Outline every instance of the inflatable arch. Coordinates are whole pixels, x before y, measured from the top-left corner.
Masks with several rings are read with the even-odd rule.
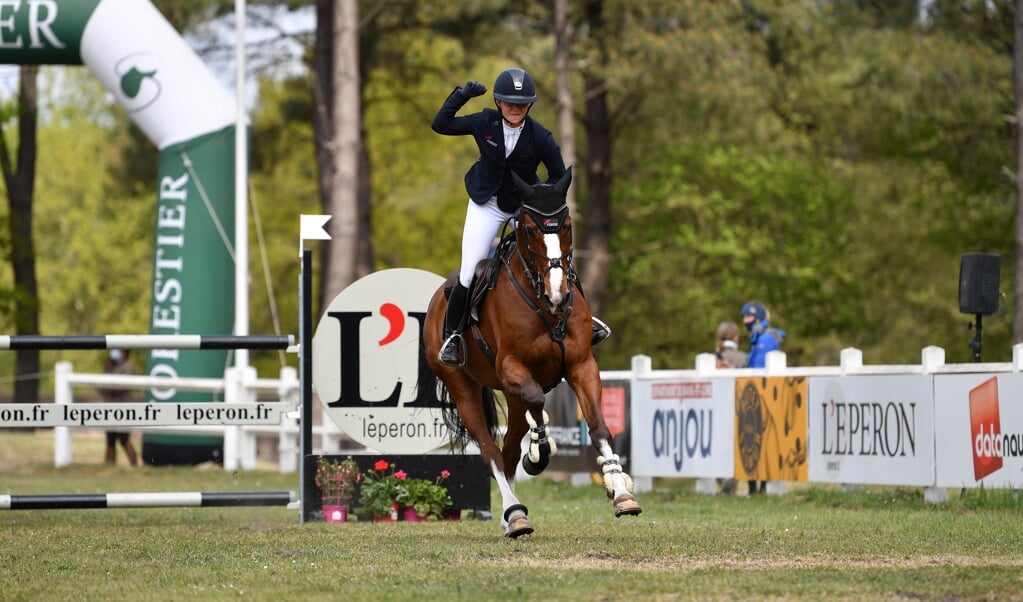
[[[149,0],[0,0],[0,64],[86,65],[159,150],[150,328],[152,334],[231,333],[234,324],[235,134],[237,103]],[[222,378],[227,358],[227,351],[152,350],[146,363],[149,375]],[[189,437],[147,433],[143,441],[143,457],[154,463],[195,463],[220,457],[221,437]],[[148,391],[147,401],[196,401],[198,394],[173,389]]]

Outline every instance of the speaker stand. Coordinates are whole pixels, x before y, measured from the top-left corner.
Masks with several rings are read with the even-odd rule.
[[[969,327],[975,328],[975,334],[973,338],[969,343],[969,347],[973,352],[973,362],[981,362],[981,354],[982,344],[981,340],[982,334],[982,314],[978,313],[975,316],[975,323],[969,325]]]

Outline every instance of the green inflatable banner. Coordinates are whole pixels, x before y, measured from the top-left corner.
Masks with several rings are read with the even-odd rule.
[[[236,101],[149,0],[0,0],[0,61],[9,64],[82,64],[91,70],[160,151],[157,190],[150,332],[154,334],[230,334],[234,326],[234,177]],[[146,433],[143,438],[142,458],[150,464],[189,464],[222,459],[222,438]],[[226,351],[152,350],[146,366],[149,375],[222,378],[228,360]],[[212,396],[169,389],[151,389],[147,402],[210,401]]]

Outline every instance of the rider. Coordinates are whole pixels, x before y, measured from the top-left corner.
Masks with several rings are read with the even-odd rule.
[[[433,120],[431,129],[443,135],[472,135],[481,154],[464,176],[465,186],[470,198],[463,227],[460,271],[450,294],[445,321],[445,340],[437,357],[442,363],[457,367],[464,365],[465,354],[462,336],[468,304],[468,291],[477,263],[488,256],[494,238],[501,224],[513,217],[518,208],[520,198],[510,174],[512,170],[526,183],[534,184],[539,181],[536,171],[541,161],[546,168],[549,182],[556,182],[566,171],[560,149],[551,132],[527,115],[538,98],[532,77],[520,67],[503,70],[496,78],[493,95],[497,109],[484,109],[477,113],[456,117],[457,111],[472,98],[486,93],[486,87],[473,79],[451,92]],[[610,335],[610,328],[594,316],[593,323],[592,345],[598,344]]]

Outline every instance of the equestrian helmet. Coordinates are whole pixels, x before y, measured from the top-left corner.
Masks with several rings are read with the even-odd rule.
[[[748,315],[754,317],[756,321],[761,322],[767,320],[767,309],[759,302],[755,301],[751,301],[744,304],[741,309],[741,315],[744,317]]]
[[[538,99],[534,82],[531,76],[524,70],[520,68],[512,68],[502,71],[497,77],[493,89],[494,99],[512,104],[534,104]]]

